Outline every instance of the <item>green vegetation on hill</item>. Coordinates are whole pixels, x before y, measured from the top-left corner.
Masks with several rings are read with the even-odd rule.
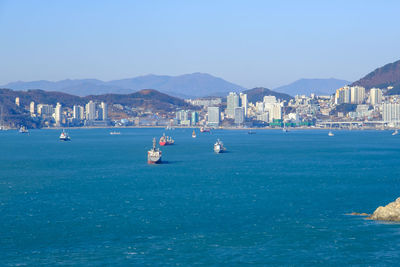
[[[362,86],[368,89],[375,87],[380,88],[385,88],[389,86],[395,87],[387,93],[392,94],[400,94],[400,60],[395,62],[387,64],[382,67],[376,69],[365,76],[359,80],[353,83],[352,86],[357,85]]]

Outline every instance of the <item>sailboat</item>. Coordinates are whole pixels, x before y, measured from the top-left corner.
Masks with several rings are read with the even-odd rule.
[[[196,134],[194,129],[192,133],[192,138],[196,138]]]

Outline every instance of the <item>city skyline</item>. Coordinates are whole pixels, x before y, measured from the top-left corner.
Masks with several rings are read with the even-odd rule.
[[[371,1],[361,1],[326,3],[311,1],[301,2],[287,1],[276,3],[256,1],[249,3],[230,2],[206,3],[188,3],[177,1],[165,3],[140,3],[120,1],[114,4],[100,1],[93,5],[76,1],[60,2],[42,1],[34,2],[22,1],[18,2],[2,1],[0,5],[0,32],[3,38],[1,56],[4,63],[0,70],[0,85],[13,81],[52,80],[91,78],[109,80],[150,74],[177,75],[198,72],[210,73],[248,88],[262,85],[271,89],[301,78],[336,78],[354,81],[376,67],[398,59],[397,47],[400,43],[400,38],[392,34],[396,31],[396,15],[400,4],[394,1],[379,3]]]

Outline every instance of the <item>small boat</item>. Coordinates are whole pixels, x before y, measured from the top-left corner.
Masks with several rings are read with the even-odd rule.
[[[148,151],[148,155],[147,160],[148,158],[148,164],[156,164],[161,163],[161,159],[162,153],[157,147],[156,149],[156,140],[157,139],[153,138],[153,148]]]
[[[282,130],[284,132],[288,132],[289,131],[287,127],[285,125]]]
[[[210,132],[210,128],[205,127],[201,127],[200,130],[200,132],[203,132],[201,133],[206,132]]]
[[[170,123],[169,125],[167,125],[165,129],[168,130],[174,130],[174,129]]]
[[[70,141],[71,139],[67,132],[66,132],[63,130],[59,137],[60,141]]]
[[[333,131],[329,131],[328,136],[333,136],[335,135],[331,132]]]
[[[167,143],[166,137],[164,132],[163,136],[159,139],[159,145],[161,146],[165,146]]]
[[[214,145],[214,152],[217,153],[221,153],[225,151],[226,150],[222,142],[218,139],[217,138],[217,142]]]
[[[194,129],[192,133],[192,138],[196,138],[196,134]]]
[[[173,137],[167,136],[166,140],[166,144],[169,145],[173,145],[174,143],[174,139],[171,138]]]
[[[392,134],[393,136],[398,134],[398,130],[396,129]]]
[[[19,130],[19,133],[29,133],[28,129],[24,126],[21,126]]]
[[[111,130],[110,135],[120,135],[121,133],[117,131],[112,131]]]
[[[249,132],[248,130],[248,134],[256,134],[256,132],[250,130]]]

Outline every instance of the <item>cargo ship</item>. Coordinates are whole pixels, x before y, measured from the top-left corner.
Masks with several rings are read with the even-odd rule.
[[[60,141],[70,141],[71,139],[69,135],[63,130],[59,137]]]
[[[171,145],[175,144],[174,143],[174,139],[173,141],[172,137],[168,136],[165,135],[165,132],[161,138],[160,137],[159,144],[160,146]]]
[[[156,149],[156,140],[157,139],[153,138],[153,147],[148,152],[148,164],[156,164],[161,163],[161,159],[162,153],[157,147]]]
[[[214,152],[217,153],[221,153],[225,151],[226,149],[221,141],[218,139],[216,143],[214,145]]]

